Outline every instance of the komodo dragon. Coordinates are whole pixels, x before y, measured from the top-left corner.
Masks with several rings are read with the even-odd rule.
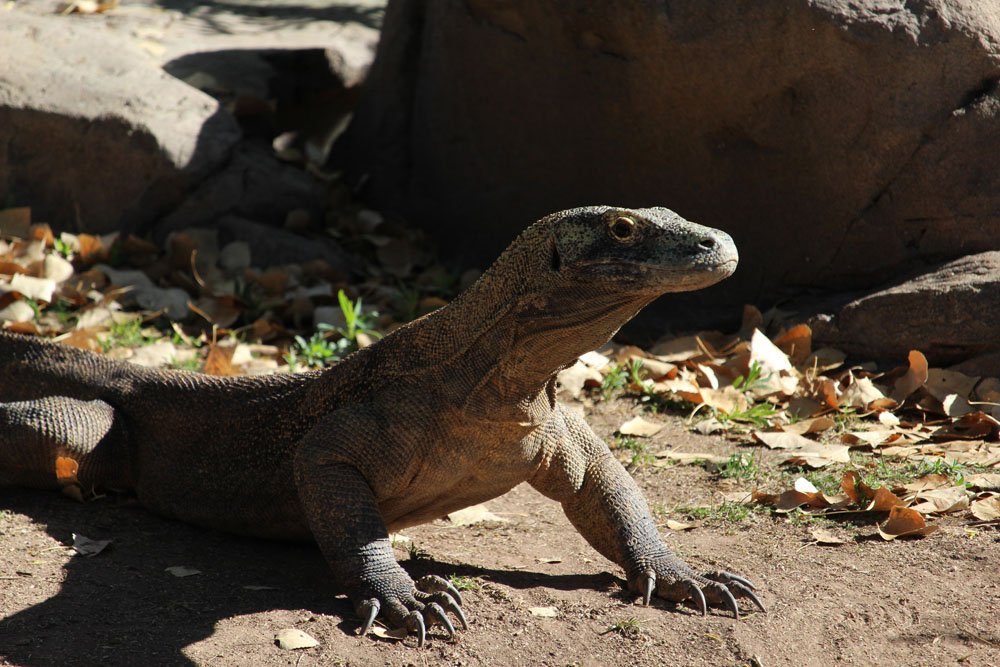
[[[596,550],[625,570],[628,586],[648,604],[653,594],[678,602],[690,600],[705,614],[708,604],[723,604],[738,618],[737,598],[746,598],[764,610],[749,581],[723,571],[697,575],[663,544],[638,486],[581,417],[556,402],[556,373],[608,340],[642,308],[663,293],[703,288],[732,274],[739,258],[732,239],[723,232],[691,223],[664,207],[632,210],[599,205],[552,214],[526,229],[472,287],[446,306],[399,329],[326,370],[299,374],[226,378],[181,371],[148,369],[88,352],[6,332],[0,336],[0,480],[24,486],[59,489],[56,469],[75,462],[77,482],[86,490],[129,490],[150,511],[203,526],[265,538],[315,540],[362,620],[364,635],[379,614],[394,628],[407,628],[423,646],[427,625],[440,624],[453,637],[452,613],[467,628],[459,592],[441,577],[427,576],[415,583],[397,563],[387,534],[498,496],[524,481],[562,505],[569,520]]]

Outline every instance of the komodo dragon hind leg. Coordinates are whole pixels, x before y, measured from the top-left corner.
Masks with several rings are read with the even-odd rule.
[[[125,489],[131,486],[124,426],[111,405],[99,400],[85,401],[59,396],[34,400],[0,403],[0,483],[47,489],[58,489],[69,484],[79,483],[86,491],[96,487]]]

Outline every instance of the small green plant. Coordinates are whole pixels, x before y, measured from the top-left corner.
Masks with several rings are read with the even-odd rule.
[[[343,290],[339,290],[338,295],[339,304],[345,319],[346,326],[335,326],[324,323],[319,324],[315,333],[308,339],[296,334],[294,344],[284,358],[294,373],[300,362],[309,368],[320,368],[340,361],[359,347],[358,336],[362,334],[380,339],[381,334],[374,329],[378,314],[374,311],[367,313],[362,312],[362,301],[359,297],[354,303],[348,298]],[[337,334],[340,338],[332,339],[330,334]]]
[[[132,318],[111,323],[107,331],[99,341],[102,351],[106,353],[115,347],[136,347],[150,344],[156,341],[156,337],[145,332],[140,318]]]
[[[631,457],[626,467],[633,468],[640,468],[654,461],[655,457],[649,453],[648,448],[646,443],[631,436],[625,436],[619,435],[611,448],[618,450],[624,450]]]
[[[766,402],[762,402],[751,405],[747,409],[735,411],[728,414],[721,412],[716,413],[716,418],[724,424],[728,422],[747,423],[760,428],[766,428],[771,426],[771,419],[777,415],[778,413],[774,406]]]
[[[337,341],[332,341],[327,338],[322,331],[317,331],[308,340],[299,334],[294,337],[294,346],[286,355],[286,360],[294,371],[300,362],[309,368],[321,368],[330,363],[335,363],[341,359],[340,348]]]
[[[719,473],[722,477],[742,481],[751,481],[756,479],[760,471],[754,453],[737,452],[731,455],[726,463],[719,469]]]
[[[202,361],[198,356],[194,355],[182,361],[177,361],[176,358],[171,359],[171,366],[176,369],[197,372],[201,370],[202,366]]]
[[[603,398],[606,402],[611,399],[615,392],[622,390],[626,385],[628,374],[626,369],[621,364],[613,364],[604,375],[600,390]]]
[[[642,634],[642,622],[633,616],[616,621],[608,626],[602,634],[614,632],[628,639],[638,639]]]
[[[732,384],[738,391],[745,392],[760,388],[766,388],[771,375],[770,374],[766,377],[762,378],[762,368],[756,360],[751,362],[746,378],[742,375],[738,376]]]
[[[626,368],[628,373],[629,381],[634,384],[641,386],[644,386],[643,377],[643,362],[639,359],[632,359],[627,363]]]
[[[379,339],[382,335],[374,329],[378,316],[378,312],[363,313],[362,308],[362,300],[360,296],[354,303],[349,299],[343,290],[338,290],[338,301],[345,318],[346,327],[330,327],[330,329],[338,333],[356,347],[358,334],[365,334]]]
[[[804,475],[807,480],[813,484],[816,489],[825,494],[832,495],[840,493],[841,476],[825,470],[817,470],[808,472]]]
[[[469,590],[474,591],[479,591],[482,587],[482,580],[475,577],[460,576],[452,574],[449,578],[449,582],[459,591],[465,591]]]
[[[44,309],[46,314],[54,314],[62,324],[68,324],[79,319],[78,313],[74,311],[73,303],[65,299],[57,299]]]
[[[71,259],[74,254],[74,249],[66,242],[60,238],[56,238],[54,241],[54,249],[59,255],[66,259]]]
[[[677,511],[693,519],[708,520],[717,520],[732,523],[739,523],[749,517],[755,508],[745,504],[726,501],[720,504],[707,507],[678,507]]]
[[[424,550],[418,547],[415,543],[411,541],[408,546],[408,551],[409,559],[415,561],[425,560],[430,558],[430,554]]]

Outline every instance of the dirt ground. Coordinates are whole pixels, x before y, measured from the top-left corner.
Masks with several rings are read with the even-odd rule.
[[[769,612],[763,615],[744,604],[744,617],[737,622],[717,610],[704,619],[690,608],[657,602],[646,608],[621,591],[622,572],[594,552],[567,522],[558,506],[524,485],[487,505],[503,522],[456,526],[445,520],[404,531],[411,541],[397,546],[397,557],[412,574],[470,577],[479,585],[463,593],[471,628],[452,641],[434,629],[425,649],[417,649],[413,637],[401,642],[353,635],[359,623],[345,597],[338,595],[317,548],[240,538],[159,518],[116,498],[82,504],[53,493],[0,489],[0,663],[15,665],[583,665],[1000,665],[1000,533],[996,526],[971,529],[956,520],[942,522],[945,529],[923,540],[883,542],[872,524],[842,523],[832,528],[858,543],[830,548],[813,544],[805,522],[759,511],[738,522],[713,521],[680,534],[661,529],[676,552],[701,570],[729,569],[753,579]],[[684,517],[673,508],[719,502],[719,492],[735,488],[702,467],[647,467],[635,473],[660,523]],[[677,417],[665,417],[668,426],[655,437],[651,450],[670,444],[686,451],[724,453],[740,447],[722,437],[690,434]],[[599,405],[592,421],[605,436],[634,408],[624,399]],[[320,641],[319,647],[289,651],[275,645],[275,632],[287,628],[299,628]],[[114,541],[106,551],[91,558],[71,555],[72,533]],[[178,564],[201,572],[181,579],[165,570]],[[532,615],[534,607],[555,607],[555,618]],[[410,544],[428,556],[410,559]]]

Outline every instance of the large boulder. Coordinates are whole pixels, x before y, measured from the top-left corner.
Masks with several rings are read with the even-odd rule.
[[[966,364],[963,368],[971,374],[1000,376],[1000,281],[1000,250],[972,255],[904,277],[835,309],[835,315],[814,316],[810,321],[816,343],[834,346],[850,353],[900,362],[905,360],[909,350],[921,350],[934,364],[946,364],[968,359],[978,360]]]
[[[741,250],[741,268],[713,299],[762,301],[786,287],[855,288],[876,285],[920,264],[996,248],[1000,232],[1000,5],[996,0],[740,0],[594,3],[583,0],[390,0],[379,50],[352,126],[339,146],[342,159],[375,202],[403,212],[443,239],[462,238],[478,261],[489,261],[523,224],[551,211],[584,204],[666,205],[690,219],[730,231]]]
[[[192,0],[137,0],[101,14],[65,14],[57,0],[15,3],[0,12],[0,206],[31,206],[34,219],[51,223],[55,228],[94,232],[118,230],[153,232],[159,241],[171,231],[235,216],[274,225],[283,223],[291,211],[306,211],[315,228],[321,226],[324,186],[299,166],[280,162],[271,148],[273,134],[294,129],[303,135],[302,144],[338,125],[330,108],[351,103],[350,87],[359,83],[373,57],[384,0],[310,0],[289,8],[265,7],[257,0],[209,3]]]
[[[103,232],[146,224],[172,208],[193,185],[225,163],[241,135],[235,120],[207,95],[166,74],[152,58],[129,39],[122,39],[104,22],[56,16],[37,16],[16,10],[4,12],[0,27],[0,158],[0,202],[32,206],[34,218],[79,231]]]

